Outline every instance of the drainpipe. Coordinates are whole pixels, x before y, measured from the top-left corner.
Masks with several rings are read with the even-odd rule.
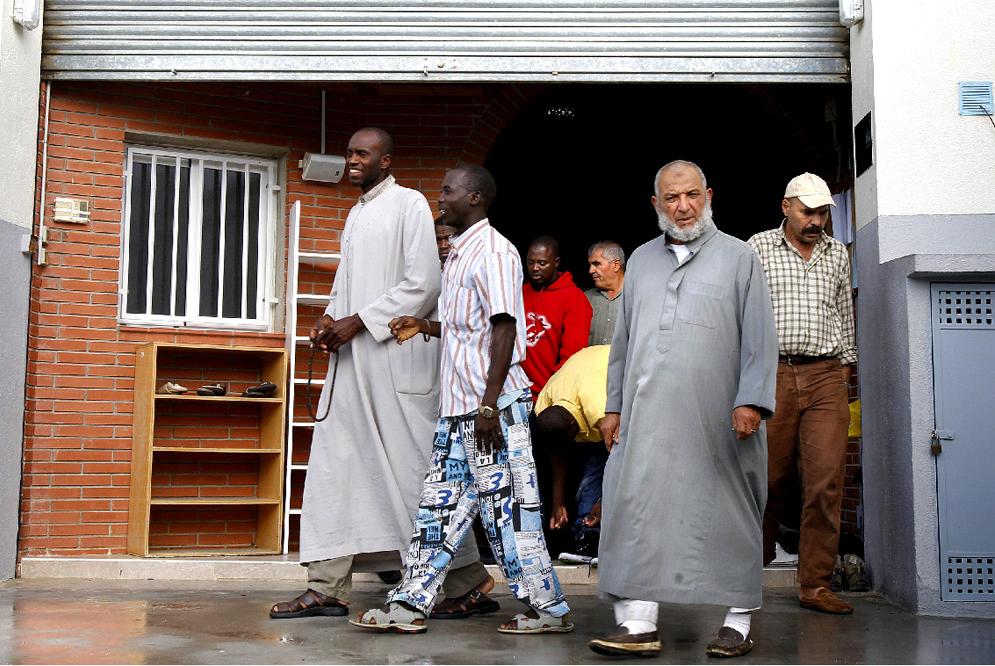
[[[46,252],[45,245],[47,241],[47,229],[45,225],[46,205],[47,159],[49,136],[51,93],[53,83],[50,79],[46,84],[45,113],[45,125],[43,138],[41,184],[39,218],[39,225],[37,239],[37,265],[42,266],[46,265]]]

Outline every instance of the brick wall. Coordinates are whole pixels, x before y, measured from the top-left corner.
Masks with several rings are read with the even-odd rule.
[[[320,88],[303,85],[243,84],[150,84],[53,83],[50,112],[47,183],[43,204],[49,229],[48,266],[34,268],[31,302],[20,545],[20,555],[101,555],[125,553],[132,434],[135,346],[153,340],[201,344],[283,346],[283,334],[163,329],[118,325],[117,314],[126,133],[153,134],[209,142],[238,141],[282,150],[286,156],[286,202],[302,201],[302,247],[317,251],[336,251],[340,230],[358,192],[348,184],[328,185],[303,181],[297,164],[304,152],[320,150]],[[341,154],[351,131],[366,124],[381,125],[393,133],[396,143],[394,171],[401,183],[424,191],[433,205],[444,170],[461,160],[482,163],[498,134],[540,88],[508,86],[437,86],[425,85],[327,85],[327,152]],[[160,547],[215,544],[246,545],[251,541],[251,517],[235,510],[153,511],[150,543]],[[855,534],[860,445],[853,440],[848,453],[844,529]],[[85,225],[54,223],[51,214],[56,196],[80,197],[91,204],[91,221]],[[248,436],[245,430],[218,432],[213,425],[187,420],[168,434],[192,441]],[[163,488],[189,485],[193,477],[217,477],[214,468],[187,469],[157,480]],[[301,291],[326,292],[333,274],[316,269],[301,275]],[[321,310],[301,311],[300,335]],[[294,504],[299,503],[303,473],[293,474]],[[306,461],[306,439],[300,439],[296,462]],[[216,485],[245,486],[226,474]],[[298,419],[307,413],[300,399],[291,409]],[[255,472],[232,473],[239,482]],[[323,376],[323,364],[314,373]]]
[[[304,249],[335,251],[344,220],[358,193],[347,183],[332,185],[304,182],[297,164],[304,152],[320,150],[320,88],[303,85],[237,84],[132,84],[55,82],[52,88],[44,211],[49,229],[48,265],[34,269],[31,303],[20,543],[21,556],[121,554],[125,553],[136,345],[153,340],[224,345],[283,346],[283,334],[161,329],[118,325],[117,316],[126,133],[154,134],[210,142],[239,141],[286,151],[286,204],[301,200]],[[369,123],[384,126],[396,137],[395,173],[402,184],[424,190],[432,203],[445,170],[460,160],[482,161],[494,139],[529,93],[512,86],[410,86],[326,85],[328,105],[327,152],[341,154],[352,130]],[[250,519],[236,511],[153,511],[151,543],[160,546],[222,543],[244,546],[251,538]],[[205,462],[195,469],[181,461],[154,479],[158,492],[185,492],[196,478],[243,493],[253,469],[219,472],[224,464]],[[160,427],[185,440],[251,437],[253,425],[222,431],[189,415],[178,424],[165,419]],[[92,219],[85,226],[52,222],[54,198],[68,195],[89,201]],[[303,275],[302,290],[327,291],[332,273]]]

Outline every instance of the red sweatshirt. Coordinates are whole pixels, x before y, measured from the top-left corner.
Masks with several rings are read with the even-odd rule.
[[[534,289],[531,283],[526,280],[523,286],[527,346],[526,355],[522,367],[532,382],[533,398],[537,396],[550,378],[570,356],[587,345],[593,312],[590,304],[583,292],[576,286],[569,272],[564,272],[549,285],[539,290]]]

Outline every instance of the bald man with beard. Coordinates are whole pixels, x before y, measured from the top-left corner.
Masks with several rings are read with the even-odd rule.
[[[663,234],[638,248],[630,258],[609,360],[607,405],[600,429],[610,452],[604,474],[599,591],[614,601],[617,630],[588,644],[595,652],[611,655],[656,655],[661,649],[657,628],[659,603],[716,605],[728,609],[723,624],[706,649],[708,656],[739,656],[751,650],[750,614],[762,604],[762,516],[767,494],[767,453],[764,420],[773,413],[777,362],[777,338],[769,292],[760,260],[747,244],[717,230],[711,214],[712,193],[699,166],[676,160],[659,169],[652,199]]]

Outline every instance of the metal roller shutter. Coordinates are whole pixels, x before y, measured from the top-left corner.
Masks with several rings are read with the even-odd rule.
[[[104,0],[49,0],[46,4],[42,68],[45,77],[62,79],[398,81],[783,82],[847,82],[849,32],[839,24],[837,0],[450,0],[338,0],[131,0],[127,3]]]

